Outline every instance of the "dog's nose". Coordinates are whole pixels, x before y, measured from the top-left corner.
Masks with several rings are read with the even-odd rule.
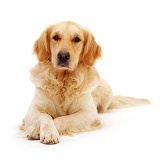
[[[69,52],[65,51],[59,51],[57,57],[59,61],[63,63],[67,62],[70,58],[70,56]]]

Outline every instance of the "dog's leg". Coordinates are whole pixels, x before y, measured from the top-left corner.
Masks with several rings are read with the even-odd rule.
[[[105,112],[108,108],[111,102],[113,97],[112,90],[108,83],[105,80],[101,79],[98,86],[92,93],[93,98],[95,105],[96,106],[99,113],[101,113]]]
[[[55,118],[54,121],[54,123],[56,127],[60,134],[66,131],[77,133],[78,132],[86,131],[96,129],[100,126],[101,123],[99,119],[98,118],[97,110],[94,104],[91,94],[86,94],[88,95],[84,95],[78,98],[74,101],[72,106],[70,107],[69,114],[65,116]]]
[[[40,139],[41,143],[48,144],[54,144],[59,143],[59,134],[57,130],[54,125],[52,117],[46,113],[41,112],[35,109],[30,109],[28,113],[24,119],[24,126],[22,126],[24,131],[27,133],[27,138],[30,139]]]

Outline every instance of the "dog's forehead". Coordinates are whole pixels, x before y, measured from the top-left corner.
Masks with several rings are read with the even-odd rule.
[[[59,23],[55,25],[54,24],[53,31],[54,32],[58,33],[62,33],[71,34],[69,35],[74,34],[82,34],[83,30],[81,26],[77,24],[73,23],[67,23],[63,22],[65,23]]]

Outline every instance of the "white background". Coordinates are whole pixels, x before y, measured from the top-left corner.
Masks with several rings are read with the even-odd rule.
[[[141,159],[160,160],[160,61],[160,0],[95,0],[91,1],[83,0],[76,1],[72,0],[43,0],[45,1],[37,0],[28,1],[20,0],[6,0],[0,2],[0,103],[0,126],[1,148],[0,159],[12,159],[63,159],[110,159],[108,160],[116,159],[137,160]],[[34,87],[29,78],[29,69],[36,64],[36,60],[32,53],[32,49],[34,42],[39,36],[42,31],[50,24],[68,20],[79,23],[92,31],[98,44],[101,45],[103,52],[103,59],[97,62],[96,66],[101,76],[107,80],[111,85],[115,94],[149,98],[152,102],[152,105],[119,110],[111,110],[104,114],[100,115],[104,123],[104,127],[98,131],[80,134],[73,137],[61,137],[61,142],[57,145],[44,145],[36,141],[31,141],[18,137],[18,125],[20,124],[28,109],[34,93]]]

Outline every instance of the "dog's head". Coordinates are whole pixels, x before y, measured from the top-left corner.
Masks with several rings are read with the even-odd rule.
[[[101,57],[101,48],[96,42],[94,37],[92,33],[83,27],[75,23],[71,22],[61,22],[54,25],[49,26],[41,35],[36,41],[34,45],[34,52],[36,55],[39,61],[49,61],[53,64],[54,68],[64,70],[71,70],[71,71],[75,69],[79,63],[83,63],[85,65],[90,66],[94,65],[95,60],[100,57]]]

